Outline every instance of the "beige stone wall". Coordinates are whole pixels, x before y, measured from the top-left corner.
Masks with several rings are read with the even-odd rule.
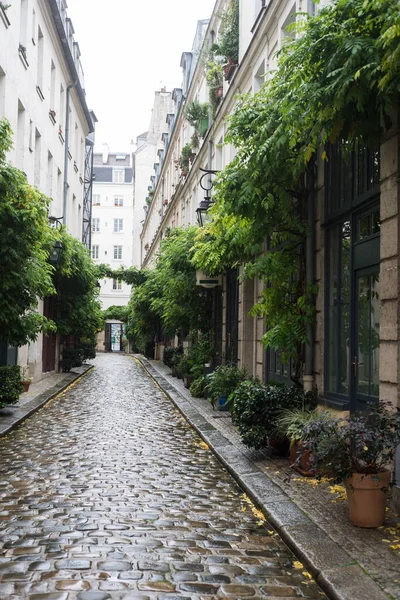
[[[380,400],[388,401],[395,406],[399,406],[399,391],[398,387],[400,366],[399,361],[399,280],[398,274],[400,254],[399,241],[399,195],[400,191],[398,178],[399,174],[399,135],[397,127],[393,127],[386,137],[381,147],[381,197],[380,201],[381,219],[381,233],[380,242],[381,264],[380,289],[381,299],[380,332]]]
[[[315,282],[318,286],[318,293],[316,299],[316,318],[314,332],[314,358],[313,362],[314,386],[316,386],[319,395],[323,394],[324,388],[324,305],[325,289],[324,285],[325,267],[325,241],[324,216],[325,198],[324,175],[324,165],[322,160],[319,160],[317,175],[314,205],[315,257]]]

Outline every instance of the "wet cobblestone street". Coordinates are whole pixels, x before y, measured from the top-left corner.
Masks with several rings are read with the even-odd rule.
[[[100,355],[95,362],[96,368],[0,441],[0,600],[83,600],[176,599],[245,598],[279,600],[297,597],[316,599],[325,597],[270,526],[263,520],[230,476],[170,402],[132,358],[121,355]]]

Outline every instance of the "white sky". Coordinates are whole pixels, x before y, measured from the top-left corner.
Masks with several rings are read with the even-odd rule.
[[[99,121],[96,125],[96,148],[107,142],[111,151],[127,151],[131,140],[148,129],[155,92],[165,85],[169,91],[176,87],[181,87],[182,75],[180,60],[182,52],[191,50],[198,20],[210,17],[216,0],[68,0],[68,14],[75,28],[75,39],[80,46],[88,105],[95,113]]]

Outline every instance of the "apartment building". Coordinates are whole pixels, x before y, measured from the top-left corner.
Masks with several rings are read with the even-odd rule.
[[[134,191],[133,182],[132,154],[127,152],[115,153],[110,152],[106,144],[103,153],[94,153],[93,160],[93,172],[92,213],[91,254],[95,262],[109,264],[114,271],[120,267],[131,267],[133,263],[133,247],[134,243],[133,230],[133,195]],[[130,297],[130,286],[119,279],[105,279],[101,281],[100,300],[104,310],[114,305],[122,306],[127,305]]]
[[[79,46],[74,37],[74,30],[71,18],[67,15],[67,4],[65,0],[17,0],[9,4],[0,2],[0,118],[6,117],[9,121],[14,135],[14,146],[8,157],[12,164],[25,173],[30,184],[34,185],[51,198],[50,216],[57,217],[77,239],[81,239],[83,226],[86,137],[93,133],[95,116],[89,110],[86,102],[84,79]],[[46,336],[40,335],[35,343],[20,349],[10,349],[3,353],[3,359],[29,368],[29,375],[35,380],[41,379],[46,373],[54,371],[57,365],[58,342],[54,333]],[[45,315],[51,317],[51,301],[44,301],[39,307]]]
[[[361,148],[354,160],[345,162],[339,153],[326,165],[318,161],[313,202],[308,208],[311,231],[307,247],[311,280],[318,286],[315,323],[310,329],[311,344],[307,350],[303,378],[304,389],[317,389],[321,404],[343,412],[358,410],[379,399],[400,407],[399,388],[399,299],[398,276],[400,254],[398,230],[399,214],[399,131],[394,126],[378,148]],[[169,228],[196,222],[196,212],[205,194],[199,185],[205,169],[217,171],[227,165],[234,156],[234,149],[223,143],[227,128],[226,117],[233,111],[238,93],[255,93],[273,73],[277,52],[291,31],[287,29],[299,12],[319,10],[317,6],[303,0],[256,0],[252,2],[239,1],[239,42],[238,65],[231,65],[218,93],[217,110],[209,118],[208,128],[188,167],[177,170],[183,147],[191,141],[193,130],[185,117],[185,109],[194,99],[203,102],[211,97],[205,76],[204,61],[198,61],[194,71],[187,77],[188,52],[182,56],[183,88],[174,92],[175,107],[168,119],[169,128],[162,160],[153,174],[153,199],[142,230],[142,242],[144,249],[143,266],[153,265],[161,241]],[[263,319],[248,315],[262,292],[263,282],[258,280],[240,280],[238,269],[223,274],[223,284],[220,290],[222,305],[222,358],[246,366],[251,373],[264,381],[290,382],[291,368],[281,362],[279,355],[261,344],[266,325]],[[227,5],[226,0],[218,0],[205,37],[203,55],[218,36],[221,20]],[[400,459],[399,455],[394,494],[400,504]],[[364,297],[363,311],[359,310],[359,298]]]

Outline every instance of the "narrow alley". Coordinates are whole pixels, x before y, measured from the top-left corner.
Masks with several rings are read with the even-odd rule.
[[[120,355],[101,355],[95,361],[96,368],[0,441],[0,600],[83,600],[180,598],[193,599],[228,597],[233,598],[323,598],[323,594],[268,524],[256,510],[207,447],[133,358]]]

